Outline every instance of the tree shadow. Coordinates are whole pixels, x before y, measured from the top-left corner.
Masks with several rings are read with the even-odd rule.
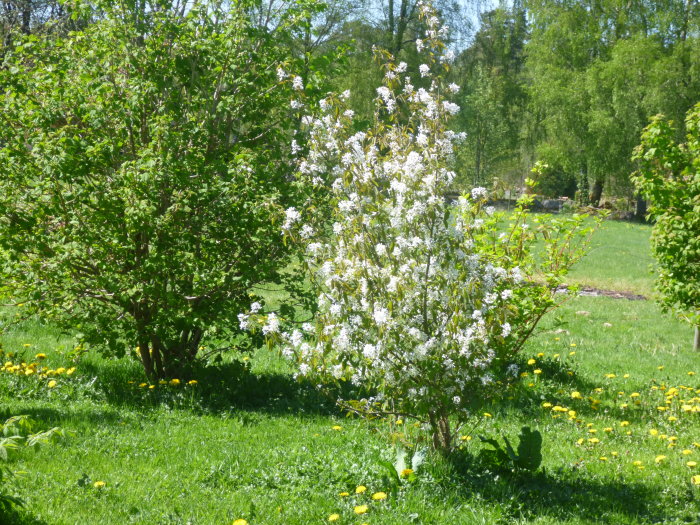
[[[449,483],[451,490],[457,490],[456,497],[472,499],[476,494],[485,501],[506,508],[512,520],[533,519],[544,516],[563,522],[575,519],[586,519],[596,523],[616,525],[627,520],[634,522],[664,523],[674,520],[679,522],[696,523],[700,516],[687,509],[681,509],[674,516],[669,515],[669,506],[660,502],[658,492],[641,483],[623,479],[592,479],[575,468],[561,468],[554,472],[548,472],[543,469],[535,473],[525,472],[500,471],[485,463],[483,459],[464,453],[452,455],[448,461],[454,477]]]
[[[278,372],[253,372],[248,362],[244,360],[194,366],[189,372],[188,378],[174,382],[148,383],[141,370],[130,363],[117,362],[96,364],[87,362],[80,366],[85,375],[96,377],[94,388],[100,392],[100,397],[112,405],[143,409],[165,406],[203,413],[217,413],[239,410],[264,412],[272,414],[282,414],[292,412],[299,414],[329,414],[338,412],[334,401],[338,397],[323,392],[310,383],[297,381],[289,374]]]
[[[13,506],[6,509],[0,508],[0,525],[49,525],[46,521],[37,518],[30,513],[27,509],[20,507]]]

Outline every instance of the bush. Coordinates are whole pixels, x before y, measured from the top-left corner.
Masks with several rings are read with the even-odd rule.
[[[296,202],[299,190],[290,174],[291,92],[301,84],[280,69],[293,61],[289,51],[299,19],[306,19],[312,3],[293,5],[281,15],[274,32],[254,24],[249,15],[254,3],[201,2],[182,14],[177,3],[161,2],[150,4],[105,4],[95,23],[64,38],[29,37],[6,57],[0,76],[4,91],[0,98],[0,239],[8,288],[30,315],[36,312],[70,330],[76,329],[83,340],[116,356],[137,347],[148,378],[178,377],[195,358],[205,335],[237,329],[234,316],[250,303],[249,291],[257,284],[279,279],[278,271],[287,265],[292,251],[278,239],[283,210]]]
[[[696,327],[695,349],[700,351],[700,267],[700,103],[688,112],[686,120],[686,143],[678,144],[675,139],[676,132],[672,125],[661,116],[655,116],[642,134],[640,146],[635,150],[634,159],[639,162],[640,168],[632,178],[640,194],[650,201],[649,215],[655,222],[652,235],[652,249],[659,267],[657,286],[662,295],[661,303],[665,308],[675,311]]]
[[[416,88],[405,74],[406,65],[384,54],[385,84],[377,90],[375,126],[365,131],[353,133],[353,114],[343,104],[348,93],[323,101],[321,118],[307,119],[311,126],[310,152],[301,164],[300,177],[312,184],[327,184],[333,208],[332,234],[321,224],[314,223],[314,212],[288,209],[285,227],[290,238],[304,246],[309,270],[319,300],[315,323],[281,333],[278,316],[260,316],[254,323],[249,314],[240,318],[247,327],[258,327],[284,344],[284,353],[298,361],[300,375],[321,383],[338,381],[353,385],[356,401],[340,400],[343,407],[368,416],[385,415],[414,418],[431,428],[434,447],[449,452],[456,427],[475,415],[484,401],[498,397],[518,371],[512,359],[531,334],[540,318],[562,299],[554,293],[568,267],[581,255],[581,245],[588,230],[582,227],[583,217],[530,220],[526,210],[532,199],[524,196],[506,228],[499,228],[506,219],[486,206],[486,190],[477,187],[452,207],[444,197],[455,174],[450,168],[453,143],[460,138],[446,128],[449,117],[459,109],[443,95],[458,90],[456,85],[445,85],[441,77],[449,68],[450,53],[439,39],[445,32],[429,6],[423,5],[420,10],[427,26],[426,39],[417,43],[427,62],[419,67],[421,87]],[[537,237],[544,238],[545,251],[537,260],[530,250]]]

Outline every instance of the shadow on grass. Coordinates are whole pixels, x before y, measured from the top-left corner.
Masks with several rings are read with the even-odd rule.
[[[324,395],[310,384],[296,381],[291,375],[277,372],[254,373],[246,362],[235,361],[196,367],[190,371],[189,381],[182,380],[176,385],[166,382],[150,386],[145,380],[133,380],[143,375],[136,363],[120,362],[95,364],[88,362],[81,365],[81,372],[85,375],[98,378],[94,387],[101,392],[101,397],[112,405],[146,409],[161,406],[168,406],[198,412],[217,413],[234,410],[252,410],[275,414],[294,412],[298,414],[327,414],[336,412],[335,404],[328,395]],[[193,379],[197,384],[189,384]]]
[[[0,508],[0,525],[48,525],[48,523],[33,516],[25,509],[18,507],[11,507],[8,509],[4,509]]]
[[[641,483],[623,479],[592,479],[582,472],[562,469],[552,473],[541,470],[536,473],[497,472],[479,458],[463,454],[456,454],[447,461],[450,477],[445,479],[446,490],[455,490],[456,481],[459,485],[457,497],[473,498],[476,494],[485,501],[504,508],[512,520],[531,520],[545,516],[551,519],[565,521],[583,519],[588,522],[604,524],[635,523],[668,523],[671,519],[675,522],[698,523],[699,514],[687,509],[680,509],[673,516],[669,516],[669,506],[660,502],[658,492]]]

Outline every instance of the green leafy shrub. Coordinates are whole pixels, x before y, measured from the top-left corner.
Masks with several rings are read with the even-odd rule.
[[[287,265],[292,250],[281,243],[279,232],[284,209],[295,203],[299,188],[291,177],[289,141],[294,123],[288,100],[302,81],[283,72],[294,60],[290,51],[295,29],[317,7],[312,1],[292,5],[281,14],[274,30],[257,25],[250,14],[254,3],[199,2],[182,13],[177,2],[104,3],[94,23],[65,37],[29,37],[7,55],[0,76],[3,92],[0,96],[0,242],[7,287],[29,315],[37,312],[68,329],[77,330],[84,341],[117,356],[137,348],[148,378],[182,377],[183,369],[195,359],[205,335],[218,331],[220,338],[236,325],[234,316],[250,303],[251,287],[281,278],[278,271]]]
[[[654,223],[652,235],[652,250],[658,264],[659,272],[656,284],[661,294],[661,305],[672,310],[696,327],[695,350],[700,349],[700,244],[700,103],[688,112],[686,120],[686,143],[678,143],[675,138],[677,133],[672,124],[661,116],[655,116],[642,134],[641,143],[635,151],[634,158],[641,168],[631,177],[639,192],[651,202],[647,212]]]

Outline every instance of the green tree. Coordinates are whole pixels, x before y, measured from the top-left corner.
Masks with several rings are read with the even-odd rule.
[[[698,73],[692,58],[697,56],[698,7],[696,2],[677,0],[666,2],[606,0],[602,1],[564,2],[553,0],[530,0],[526,2],[532,19],[531,38],[527,46],[527,68],[533,105],[531,114],[534,121],[530,126],[537,156],[552,166],[559,165],[579,180],[579,193],[586,193],[592,205],[598,205],[606,184],[617,194],[630,192],[629,175],[633,169],[630,154],[645,123],[651,115],[662,112],[679,121],[698,96]]]
[[[468,131],[466,140],[458,150],[460,178],[465,178],[468,186],[483,185],[492,177],[516,176],[521,174],[521,131],[523,114],[527,99],[523,77],[524,59],[524,45],[527,38],[527,29],[524,10],[516,4],[512,9],[501,8],[484,13],[481,17],[481,25],[472,43],[460,56],[454,75],[462,86],[460,101],[463,108],[458,117],[458,127]]]
[[[700,103],[688,112],[685,124],[687,142],[679,143],[675,140],[676,132],[672,124],[661,116],[656,116],[642,134],[641,144],[635,151],[634,159],[639,162],[640,168],[632,178],[640,193],[651,201],[649,216],[655,220],[652,238],[652,249],[659,266],[657,285],[662,295],[662,305],[678,313],[695,327],[694,349],[700,351],[700,137]]]
[[[7,56],[0,83],[6,88],[0,99],[0,233],[6,282],[13,295],[33,311],[81,334],[84,341],[116,355],[137,348],[146,373],[151,379],[178,376],[195,358],[205,335],[237,328],[236,314],[251,305],[250,288],[279,278],[278,270],[286,265],[292,252],[281,243],[279,212],[293,204],[301,189],[292,182],[289,142],[295,119],[290,116],[290,100],[300,81],[282,71],[293,62],[290,52],[295,27],[316,5],[300,3],[285,12],[273,31],[250,20],[252,3],[225,4],[203,0],[184,10],[167,0],[106,5],[101,19],[83,30],[58,39],[33,38]]]

